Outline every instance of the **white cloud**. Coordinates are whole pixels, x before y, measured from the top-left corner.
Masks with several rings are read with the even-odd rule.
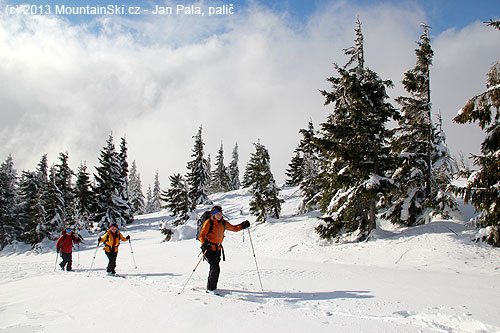
[[[0,17],[0,81],[9,83],[1,89],[0,159],[12,152],[17,169],[34,169],[41,156],[48,152],[50,161],[55,162],[59,152],[68,151],[74,169],[83,159],[93,166],[111,131],[118,147],[120,137],[126,134],[130,161],[136,160],[145,186],[153,181],[154,172],[158,169],[163,188],[168,185],[168,176],[176,172],[184,173],[198,127],[203,124],[206,152],[214,157],[223,140],[227,164],[235,141],[239,144],[241,173],[253,149],[252,143],[259,139],[269,149],[275,177],[281,181],[299,137],[298,132],[312,118],[317,129],[329,111],[317,89],[329,89],[326,78],[335,74],[332,63],[345,64],[342,49],[353,45],[355,19],[359,13],[365,34],[367,65],[385,79],[392,79],[398,87],[389,92],[393,97],[403,93],[399,83],[403,75],[415,63],[414,48],[421,32],[418,25],[426,15],[416,7],[396,7],[385,5],[363,8],[342,3],[326,5],[300,25],[287,15],[254,5],[236,16],[211,20],[180,16],[165,18],[153,17],[137,21],[128,21],[118,18],[101,19],[89,25],[72,25],[57,17]],[[479,56],[465,71],[462,56],[466,51],[471,57],[499,49],[488,45],[499,38],[493,33],[485,33],[489,29],[475,25],[460,32],[448,32],[435,39],[434,47],[436,55],[433,71],[433,92],[434,102],[446,116],[446,126],[451,126],[449,112],[455,113],[465,100],[482,88],[489,60]],[[446,81],[447,73],[466,74],[459,100],[449,95],[449,87],[458,83]],[[455,44],[459,51],[449,54],[449,61],[441,61]]]

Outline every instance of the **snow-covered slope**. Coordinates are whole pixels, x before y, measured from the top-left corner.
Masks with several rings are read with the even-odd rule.
[[[219,286],[224,297],[204,293],[208,266],[203,260],[193,274],[193,270],[199,259],[199,244],[194,239],[194,220],[176,230],[172,241],[164,242],[158,227],[171,219],[166,212],[141,216],[122,233],[132,235],[132,244],[121,243],[117,271],[123,278],[105,276],[106,258],[101,248],[96,251],[96,235],[87,235],[85,245],[73,253],[75,272],[54,271],[56,256],[53,242],[44,243],[37,254],[27,250],[18,255],[10,248],[0,252],[0,332],[91,332],[102,330],[133,332],[234,332],[358,332],[398,331],[403,332],[450,331],[457,332],[500,332],[500,250],[471,242],[474,232],[464,227],[463,222],[437,222],[410,229],[377,230],[373,240],[366,243],[333,244],[320,240],[314,232],[318,213],[293,216],[299,200],[296,187],[283,190],[283,218],[262,224],[252,223],[250,230],[263,287],[261,288],[248,232],[227,232],[224,244],[227,261],[221,263]],[[249,196],[245,189],[225,194],[215,194],[210,199],[223,206],[226,218],[235,224],[245,219],[254,220],[248,213]],[[179,293],[192,272],[192,277],[183,293]],[[95,254],[94,266],[90,267]]]

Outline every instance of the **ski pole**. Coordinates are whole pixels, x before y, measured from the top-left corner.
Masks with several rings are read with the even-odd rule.
[[[56,271],[58,256],[59,258],[59,252],[57,249],[56,253],[56,257],[55,262],[54,271]]]
[[[191,274],[188,279],[184,285],[182,289],[178,294],[182,294],[183,291],[193,275],[195,271],[204,257],[205,257],[205,253],[208,251],[206,249],[203,253],[203,254],[194,268]]]
[[[247,229],[249,234],[249,238],[253,254],[255,261],[257,271],[261,288],[262,291],[264,291],[263,288],[262,283],[258,266],[257,261],[253,244],[251,236],[250,231],[251,230]]]
[[[90,269],[91,270],[92,270],[95,259],[97,252],[97,251],[99,247],[100,243],[98,242],[94,255]]]
[[[132,239],[129,239],[129,243],[130,247],[133,260],[135,268],[136,269],[137,269],[137,265],[136,264],[134,254],[132,249],[131,240]]]

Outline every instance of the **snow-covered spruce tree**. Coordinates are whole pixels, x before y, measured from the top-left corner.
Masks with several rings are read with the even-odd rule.
[[[146,197],[145,209],[145,213],[151,213],[152,211],[152,207],[151,209],[152,203],[152,192],[151,185],[149,185],[147,190]]]
[[[465,186],[461,188],[455,187],[454,191],[463,197],[466,203],[472,203],[480,214],[476,221],[478,226],[483,229],[479,233],[484,240],[495,246],[500,246],[500,153],[500,72],[500,60],[493,65],[488,74],[485,92],[470,99],[453,120],[459,124],[478,122],[479,127],[487,134],[481,146],[481,155],[473,155],[474,165],[480,168],[469,177]],[[490,21],[488,25],[500,30],[500,21]]]
[[[229,180],[229,189],[232,190],[237,190],[241,187],[239,176],[239,169],[238,165],[239,161],[238,146],[237,142],[233,148],[232,155],[232,159],[229,166],[229,172],[228,170]]]
[[[72,177],[74,173],[69,166],[68,160],[69,158],[68,153],[60,153],[59,158],[60,163],[52,166],[49,171],[49,180],[47,186],[47,190],[44,196],[45,210],[47,214],[47,231],[54,234],[53,238],[57,237],[59,232],[67,226],[74,225],[75,221],[75,212],[74,193],[72,185]]]
[[[36,172],[23,171],[21,176],[19,188],[20,196],[19,219],[23,229],[22,237],[23,241],[33,246],[39,243],[46,237],[50,238],[51,231],[50,226],[47,222],[47,215],[44,206],[45,204],[43,200],[39,179]]]
[[[388,210],[384,215],[394,223],[412,226],[424,223],[434,216],[450,217],[448,212],[456,206],[446,189],[451,179],[447,175],[450,160],[448,151],[445,145],[444,133],[438,132],[432,121],[431,110],[430,67],[432,63],[433,52],[428,32],[428,26],[424,25],[424,31],[418,43],[418,47],[415,51],[417,57],[416,66],[405,74],[402,82],[410,97],[400,96],[396,100],[401,106],[401,116],[395,138],[392,142],[392,150],[396,158],[396,167],[392,177],[394,184],[391,193],[387,198]],[[439,178],[433,178],[439,174]]]
[[[189,195],[192,205],[191,210],[194,210],[198,204],[208,203],[210,199],[208,199],[210,176],[210,170],[208,162],[204,155],[204,148],[203,150],[204,143],[202,139],[202,126],[200,126],[197,135],[192,137],[196,140],[195,141],[192,155],[193,159],[187,165],[188,172],[187,177],[187,181],[190,187]]]
[[[303,163],[302,164],[302,179],[300,182],[300,188],[302,192],[302,199],[297,212],[302,213],[307,212],[317,208],[317,205],[319,201],[319,194],[322,190],[321,169],[322,161],[320,157],[320,153],[315,143],[315,137],[316,135],[312,121],[309,121],[307,129],[302,129],[298,132],[303,136],[299,143],[299,147],[302,154]]]
[[[246,168],[245,173],[248,179],[252,198],[250,202],[250,213],[257,217],[257,221],[265,222],[269,216],[279,219],[281,208],[281,203],[285,201],[278,197],[280,191],[275,182],[270,166],[270,158],[267,148],[259,142],[254,144],[256,150],[251,156]]]
[[[299,185],[303,178],[303,166],[304,160],[299,146],[294,150],[294,154],[288,166],[288,169],[284,172],[287,177],[285,181],[285,185],[290,187]]]
[[[175,174],[169,177],[170,181],[170,187],[167,191],[163,191],[162,196],[162,200],[166,202],[166,208],[168,208],[173,216],[178,218],[172,223],[176,226],[185,223],[189,218],[189,214],[191,206],[192,206],[190,200],[188,193],[189,193],[189,187],[183,176],[179,174]]]
[[[132,214],[143,214],[145,206],[145,201],[144,203],[145,198],[142,189],[142,185],[140,177],[137,168],[135,159],[132,163],[132,165],[129,176],[129,188],[131,211]]]
[[[149,209],[150,207],[150,213],[159,211],[162,209],[161,198],[161,193],[162,193],[160,185],[158,169],[155,174],[155,176],[150,204]]]
[[[117,193],[117,203],[120,207],[121,213],[122,218],[125,224],[131,224],[134,220],[133,215],[131,209],[131,204],[129,190],[129,186],[128,182],[129,174],[127,156],[127,143],[125,137],[122,137],[120,145],[120,151],[118,157],[119,158],[120,176],[116,193]]]
[[[321,91],[326,98],[325,105],[333,104],[333,111],[321,126],[320,136],[317,142],[326,161],[326,167],[323,171],[323,186],[320,203],[323,213],[323,222],[315,228],[322,238],[331,239],[346,233],[360,241],[366,240],[376,226],[377,202],[382,194],[387,191],[389,180],[386,175],[390,168],[388,142],[391,136],[385,125],[391,119],[397,118],[398,114],[387,100],[386,87],[391,87],[393,82],[381,80],[376,73],[364,66],[363,37],[361,30],[361,24],[358,19],[355,46],[345,50],[345,54],[351,58],[343,68],[334,65],[339,75],[328,79],[332,84],[332,91]]]
[[[446,136],[442,127],[442,118],[440,114],[438,114],[438,126],[433,133],[432,140],[433,149],[431,153],[432,169],[432,176],[431,199],[426,203],[426,207],[432,212],[429,215],[429,221],[434,217],[442,219],[452,219],[453,217],[450,213],[459,211],[457,201],[451,190],[451,183],[454,176],[453,160],[446,144]]]
[[[229,176],[227,171],[227,167],[224,164],[224,154],[223,145],[222,142],[217,155],[215,164],[215,168],[212,172],[211,189],[211,193],[225,192],[229,191],[230,187],[229,180]]]
[[[129,220],[126,209],[127,208],[122,199],[121,195],[121,191],[123,184],[123,172],[119,154],[116,152],[112,134],[110,135],[106,143],[100,153],[99,160],[100,165],[96,167],[97,174],[94,174],[95,182],[93,190],[96,201],[96,209],[93,219],[97,224],[100,229],[104,229],[108,228],[110,224],[115,223],[120,227],[125,225]]]
[[[211,174],[212,176],[212,170],[211,155],[209,154],[207,155],[206,164],[206,168],[208,172],[209,176],[208,181],[206,185],[208,192],[207,194],[211,194],[212,183],[212,179]]]
[[[49,175],[48,179],[47,190],[44,196],[44,206],[47,216],[47,227],[50,231],[61,230],[64,226],[64,200],[62,194],[57,185],[56,180],[57,167],[53,164],[49,169]]]
[[[87,171],[87,167],[85,163],[81,163],[78,170],[76,177],[76,182],[74,190],[75,194],[76,214],[76,226],[78,230],[85,229],[90,230],[91,226],[91,217],[94,211],[95,202],[93,193],[91,189],[90,175]]]
[[[21,239],[21,233],[22,229],[17,217],[17,211],[16,213],[18,196],[17,187],[17,173],[14,167],[13,157],[10,154],[5,161],[0,166],[0,250],[2,250],[6,245],[11,244],[15,241]]]
[[[65,153],[60,153],[59,158],[60,164],[56,164],[55,183],[61,194],[63,200],[61,209],[64,226],[51,230],[59,233],[66,226],[74,225],[75,221],[74,216],[75,212],[74,197],[74,192],[72,182],[72,178],[74,173],[69,166],[69,156],[67,152]]]

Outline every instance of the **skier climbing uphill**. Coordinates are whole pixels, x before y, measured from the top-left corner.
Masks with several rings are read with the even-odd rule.
[[[72,271],[72,251],[73,243],[78,244],[81,239],[75,236],[71,228],[68,228],[62,231],[61,235],[56,244],[57,252],[61,254],[62,261],[59,265],[63,271],[66,265],[66,271]]]
[[[214,206],[211,210],[210,216],[204,223],[200,232],[199,237],[201,244],[201,248],[204,253],[204,255],[210,266],[209,274],[207,284],[207,290],[212,291],[216,290],[220,272],[220,268],[219,264],[221,259],[221,250],[223,254],[223,250],[222,244],[224,237],[225,229],[236,232],[247,228],[251,225],[249,221],[245,221],[235,226],[231,224],[223,218],[223,215],[221,206]]]
[[[98,244],[102,242],[104,245],[104,250],[107,256],[109,261],[108,260],[107,273],[110,275],[114,275],[116,274],[115,270],[119,244],[120,244],[120,241],[127,241],[131,239],[129,235],[125,237],[118,231],[118,227],[116,223],[113,223],[107,231],[104,236],[98,238]]]

